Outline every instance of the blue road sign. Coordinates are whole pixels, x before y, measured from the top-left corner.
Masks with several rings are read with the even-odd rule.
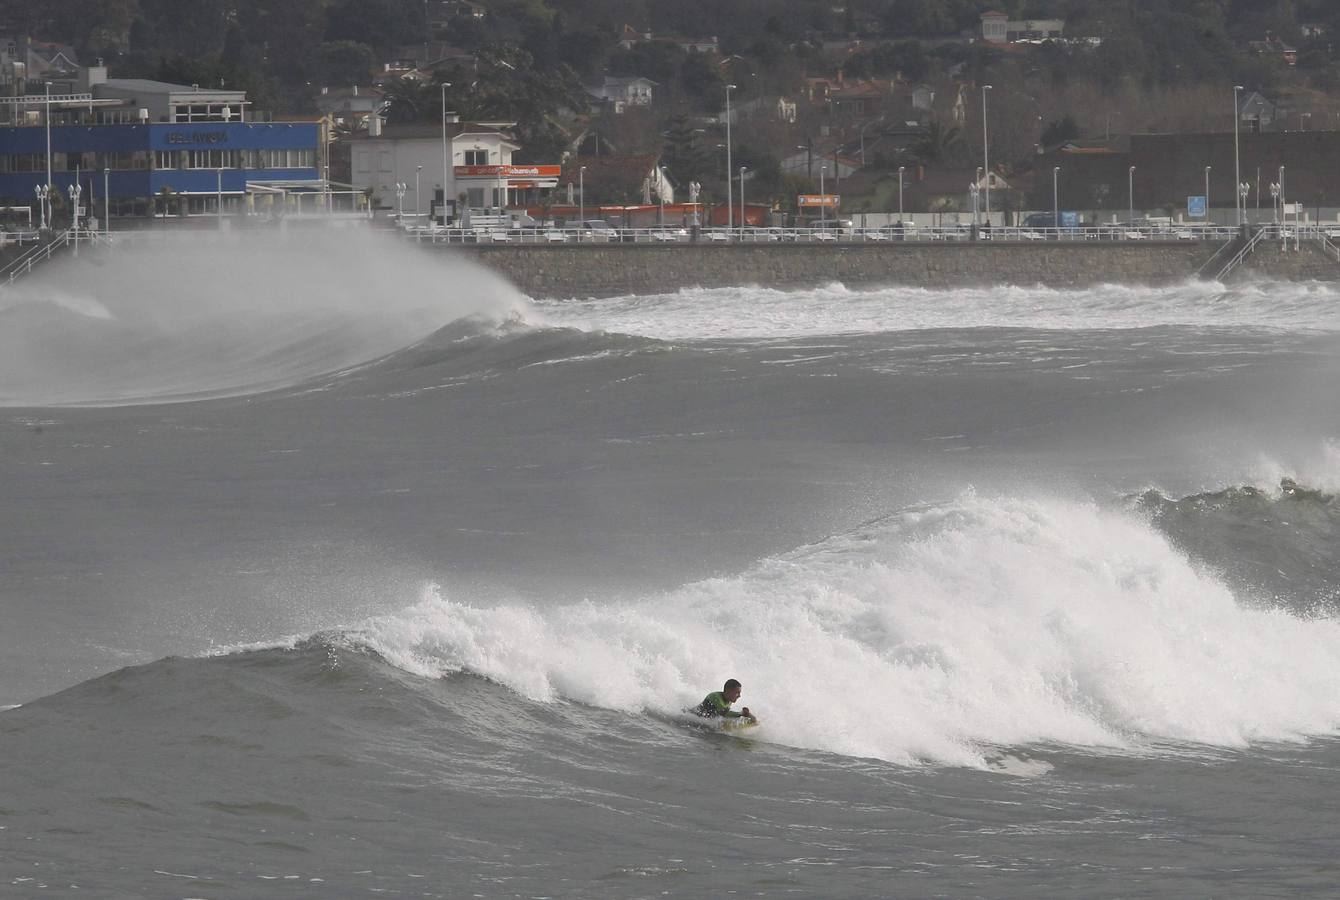
[[[1202,218],[1206,217],[1207,211],[1207,200],[1205,196],[1187,196],[1187,213],[1188,217],[1197,218]]]

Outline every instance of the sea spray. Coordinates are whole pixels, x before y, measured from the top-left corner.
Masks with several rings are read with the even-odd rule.
[[[745,703],[767,715],[769,739],[802,747],[908,763],[982,766],[992,748],[1042,742],[1129,749],[1170,740],[1237,748],[1252,741],[1293,740],[1331,731],[1338,720],[1332,700],[1340,690],[1340,624],[1242,604],[1213,573],[1202,570],[1138,515],[1055,499],[985,498],[970,493],[949,504],[901,514],[760,565],[739,576],[695,583],[668,594],[617,604],[472,606],[431,589],[419,604],[399,614],[371,620],[347,635],[401,667],[429,677],[462,670],[495,680],[537,701],[570,700],[609,708],[673,713],[732,675],[745,682]]]
[[[0,294],[0,405],[118,403],[242,393],[290,385],[401,349],[451,322],[477,314],[503,321],[525,307],[524,299],[498,277],[463,260],[430,255],[393,238],[357,230],[157,234],[126,234],[99,252],[52,263]]]

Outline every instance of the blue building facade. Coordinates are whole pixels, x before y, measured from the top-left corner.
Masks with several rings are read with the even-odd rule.
[[[113,217],[128,216],[203,214],[218,210],[221,199],[225,210],[251,209],[254,197],[272,198],[281,191],[320,190],[323,183],[318,169],[320,130],[318,123],[191,122],[123,124],[52,125],[50,129],[50,165],[53,185],[67,198],[78,173],[83,205],[100,218],[105,207]],[[47,182],[48,154],[46,127],[0,127],[0,205],[34,204],[36,188]]]

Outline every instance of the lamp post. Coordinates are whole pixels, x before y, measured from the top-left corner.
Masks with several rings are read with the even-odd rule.
[[[1279,225],[1279,209],[1278,200],[1281,190],[1281,186],[1278,182],[1274,182],[1269,185],[1269,190],[1272,200],[1272,210],[1275,224]]]
[[[223,170],[221,167],[216,169],[216,219],[219,231],[223,230],[222,203],[222,178]]]
[[[1280,165],[1278,171],[1279,201],[1279,220],[1282,225],[1288,222],[1285,209],[1286,204],[1284,186],[1284,177],[1285,165]]]
[[[582,231],[585,227],[584,208],[584,173],[587,167],[582,165],[579,169],[579,224],[578,239],[581,240]]]
[[[1244,88],[1240,85],[1234,85],[1234,111],[1233,115],[1234,135],[1235,179],[1235,185],[1240,183],[1239,124],[1240,113],[1239,94]],[[1243,212],[1241,200],[1235,197],[1237,204],[1237,223],[1240,227],[1243,223]]]
[[[104,217],[103,228],[105,232],[110,233],[110,227],[109,190],[109,168],[105,167],[104,170]]]
[[[442,126],[443,181],[442,186],[443,195],[442,214],[444,228],[446,224],[446,206],[448,194],[448,186],[450,182],[449,146],[447,138],[447,123],[446,90],[452,83],[443,81],[441,85],[442,111],[441,110]]]
[[[1057,233],[1058,239],[1060,226],[1059,217],[1059,176],[1060,166],[1053,166],[1053,228],[1058,229]]]
[[[742,165],[739,169],[739,192],[741,209],[740,232],[741,241],[743,241],[746,222],[745,195],[744,190],[744,175],[748,168]]]
[[[1133,174],[1136,168],[1133,164],[1128,170],[1128,197],[1129,201],[1128,216],[1129,214],[1128,223],[1130,227],[1134,227],[1135,223],[1133,209]]]
[[[903,192],[903,182],[905,167],[901,166],[898,168],[899,202],[899,220],[901,224],[904,215]]]
[[[976,188],[976,192],[974,192],[974,199],[981,190],[983,167],[977,167],[975,171],[975,179],[974,184]],[[973,204],[974,225],[980,227],[981,223],[980,212],[980,208],[975,198]]]
[[[984,162],[983,169],[986,174],[984,200],[986,219],[988,226],[990,222],[990,187],[989,146],[988,141],[986,92],[992,89],[992,85],[988,84],[982,86],[983,143],[983,154]]]
[[[731,189],[732,162],[731,133],[730,90],[737,88],[734,84],[725,84],[726,148],[726,166],[727,206],[728,219],[727,223],[727,233],[731,230],[733,224],[732,217],[733,201]]]
[[[420,174],[424,166],[420,165],[416,167],[415,194],[415,224],[418,225],[418,219],[421,214]]]
[[[36,198],[39,204],[39,213],[40,217],[39,230],[45,231],[47,227],[47,220],[46,215],[48,192],[48,186],[44,184],[35,186],[34,190]]]
[[[1207,225],[1211,224],[1210,204],[1209,183],[1210,172],[1212,167],[1208,165],[1204,167],[1204,183],[1205,205],[1206,212],[1205,215],[1205,222]]]
[[[50,110],[50,92],[51,86],[50,82],[45,82],[45,113],[44,118],[46,142],[46,183],[48,195],[53,188],[52,137],[51,133]]]
[[[825,190],[825,183],[826,165],[821,165],[820,178],[820,204],[821,214],[820,225],[821,229],[826,227],[827,200]]]
[[[1243,182],[1238,185],[1237,192],[1240,212],[1245,215],[1245,207],[1246,199],[1250,192],[1251,188],[1250,183]]]
[[[978,202],[980,191],[980,186],[979,181],[972,181],[969,186],[969,192],[971,199],[974,221],[974,231],[978,231],[980,227],[979,211]]]
[[[401,225],[403,217],[403,199],[407,189],[407,185],[402,182],[397,182],[394,187],[397,198],[397,226]]]
[[[73,255],[77,258],[78,254],[79,210],[79,202],[82,189],[76,175],[76,181],[68,189],[68,194],[72,203],[72,223],[71,227],[74,237]]]

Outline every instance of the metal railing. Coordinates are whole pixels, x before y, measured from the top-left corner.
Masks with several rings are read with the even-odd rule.
[[[940,227],[823,228],[803,227],[690,228],[675,226],[639,228],[540,227],[475,227],[471,228],[410,225],[400,227],[407,237],[422,242],[458,244],[529,245],[603,244],[618,243],[684,245],[797,243],[852,244],[933,243],[957,242],[1034,243],[1229,241],[1237,235],[1237,229],[1229,226],[1195,226],[1175,227],[1127,226],[1120,224],[1066,228],[1003,226],[976,229],[958,226]]]
[[[0,268],[0,284],[11,285],[21,278],[31,273],[33,268],[49,260],[55,255],[68,249],[77,252],[81,242],[90,245],[107,244],[113,240],[109,232],[78,228],[71,228],[54,234],[50,239],[37,243],[22,254]]]
[[[1221,267],[1215,276],[1215,280],[1222,281],[1245,260],[1247,256],[1253,253],[1259,243],[1265,239],[1274,226],[1266,226],[1257,229],[1230,260]]]

